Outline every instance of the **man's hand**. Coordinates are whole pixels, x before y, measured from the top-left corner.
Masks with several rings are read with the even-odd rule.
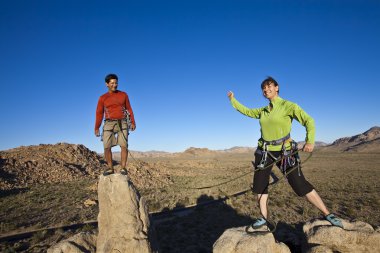
[[[136,129],[136,125],[132,123],[131,124],[131,129],[130,127],[131,131],[134,131]]]
[[[98,138],[100,135],[99,129],[97,129],[95,130],[95,134]]]
[[[229,91],[227,95],[230,100],[233,98],[234,98],[234,93],[231,91]]]
[[[314,144],[308,143],[307,143],[303,146],[302,150],[305,152],[312,152],[314,148]]]

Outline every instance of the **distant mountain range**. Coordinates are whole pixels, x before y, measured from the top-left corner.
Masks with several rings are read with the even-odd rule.
[[[106,163],[99,155],[82,145],[69,144],[65,143],[59,143],[55,144],[42,144],[35,146],[23,146],[8,150],[0,151],[0,190],[10,190],[16,188],[23,188],[33,184],[38,184],[50,182],[65,182],[85,177],[92,178],[96,178],[103,169],[106,168]],[[376,126],[364,132],[355,136],[340,138],[336,140],[331,144],[326,144],[322,142],[316,142],[316,148],[318,152],[347,152],[370,153],[380,154],[380,127]],[[213,159],[222,156],[229,156],[239,154],[252,154],[256,148],[250,147],[233,147],[229,149],[219,150],[212,150],[205,148],[190,147],[183,152],[174,153],[159,151],[151,151],[145,152],[131,151],[133,157],[137,158],[162,157],[186,159],[190,160],[195,157],[209,158]],[[151,185],[170,181],[165,172],[165,168],[153,175],[148,166],[142,166],[140,162],[130,164],[131,171],[130,175],[138,185]],[[120,160],[120,153],[114,153],[114,160]],[[302,148],[302,141],[300,145]]]
[[[380,127],[375,126],[360,134],[353,136],[340,138],[336,140],[331,144],[323,148],[323,150],[327,150],[347,152],[371,152],[380,153]]]
[[[215,155],[225,153],[235,153],[233,154],[242,153],[248,153],[252,152],[256,149],[252,147],[233,147],[228,149],[220,150],[211,150],[207,148],[201,148],[191,147],[182,152],[176,152],[170,153],[172,152],[158,151],[148,151],[144,152],[138,151],[134,151],[132,150],[130,151],[133,157],[138,158],[145,158],[164,157],[193,156],[200,156]],[[120,160],[120,152],[114,152],[112,157],[116,160]]]
[[[353,136],[340,138],[336,140],[330,144],[323,142],[317,141],[315,144],[316,149],[322,151],[349,152],[369,152],[380,153],[380,127],[375,126],[360,134]],[[222,150],[211,150],[207,148],[201,148],[191,147],[187,149],[183,152],[177,152],[173,153],[161,151],[149,151],[145,152],[135,151],[131,151],[132,155],[136,157],[160,157],[183,156],[197,156],[210,155],[224,153],[248,153],[252,152],[257,148],[251,147],[244,147],[236,146],[231,148]],[[300,148],[306,143],[303,140],[297,143]],[[114,158],[118,159],[120,155],[116,153]]]

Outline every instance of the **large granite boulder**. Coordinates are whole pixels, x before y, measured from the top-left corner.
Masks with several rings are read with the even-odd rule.
[[[86,232],[82,232],[80,233],[75,235],[67,239],[62,241],[55,245],[51,247],[47,250],[47,253],[95,253],[96,251],[95,244],[96,246],[96,236],[94,233]]]
[[[227,229],[218,240],[214,243],[213,248],[213,253],[291,253],[290,249],[283,243],[276,242],[274,237],[272,233],[260,234],[247,234],[244,227],[240,227],[236,228]]]
[[[323,252],[340,252],[344,253],[365,252],[380,252],[380,231],[375,231],[372,226],[364,222],[359,221],[353,222],[342,220],[344,229],[330,225],[329,221],[319,220],[315,220],[308,222],[302,227],[305,234],[308,246],[306,252],[310,253]]]
[[[97,241],[97,252],[102,253],[114,252],[125,253],[130,252],[149,253],[153,251],[149,240],[150,224],[146,204],[143,197],[141,198],[132,184],[128,180],[127,176],[119,174],[114,174],[107,176],[100,176],[98,187],[99,215],[98,216],[98,227],[99,231]]]

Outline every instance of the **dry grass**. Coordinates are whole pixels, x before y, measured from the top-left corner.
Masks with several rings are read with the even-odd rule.
[[[316,151],[313,156],[304,166],[303,170],[306,177],[315,187],[330,210],[347,219],[356,219],[367,222],[375,226],[380,226],[380,179],[380,154],[336,153],[320,152]],[[251,171],[252,154],[224,154],[205,157],[147,158],[143,159],[150,164],[160,164],[165,165],[165,172],[170,174],[174,183],[164,188],[139,189],[142,196],[146,198],[150,211],[162,211],[215,199],[249,188],[252,181],[252,173],[236,181],[216,187],[198,190],[193,188],[217,184]],[[85,180],[66,183],[36,186],[17,192],[3,192],[0,201],[0,216],[2,233],[84,221],[96,219],[98,211],[96,207],[84,207],[83,202],[89,198],[96,199],[96,192],[90,189],[96,181]],[[246,225],[254,218],[260,216],[253,194],[249,193],[221,203],[200,208],[186,216],[178,217],[156,225],[157,234],[162,252],[211,252],[213,244],[226,228]],[[297,197],[284,179],[269,188],[270,198],[269,204],[271,219],[290,229],[295,229],[308,219],[321,217],[320,213],[303,198]],[[0,252],[12,252],[17,245],[29,252],[41,252],[48,247],[47,238],[52,238],[49,242],[59,241],[74,232],[61,231],[49,235],[39,234],[30,239],[16,242],[10,242],[0,245]],[[44,242],[46,246],[30,248]],[[276,176],[282,177],[275,168]]]

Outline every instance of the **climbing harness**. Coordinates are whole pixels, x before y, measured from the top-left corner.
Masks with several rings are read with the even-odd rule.
[[[278,145],[282,144],[284,148],[284,146],[285,142],[290,139],[290,134],[289,134],[284,137],[277,140],[267,141],[262,138],[262,136],[259,140],[260,143],[260,140],[263,144],[262,145],[262,158],[260,162],[257,167],[259,169],[264,169],[266,161],[268,157],[268,153],[267,146],[272,145]],[[259,148],[258,150],[260,150]]]
[[[123,106],[122,107],[122,112],[124,116],[124,118],[122,119],[105,119],[104,122],[117,122],[120,132],[121,131],[124,138],[127,142],[127,137],[129,135],[129,131],[132,125],[132,122],[129,111]],[[104,129],[104,125],[103,128],[103,132],[104,134],[104,131],[108,131],[113,132],[114,129]],[[125,129],[125,128],[123,129],[123,122],[126,122],[127,128]],[[127,130],[127,136],[124,135],[124,134],[123,130],[126,130]],[[101,137],[101,141],[103,141],[103,135],[102,133]],[[127,143],[128,145],[128,142]]]
[[[292,167],[297,166],[298,174],[300,176],[301,176],[300,171],[301,166],[300,165],[301,160],[300,160],[298,152],[295,152],[294,155],[288,155],[291,153],[296,150],[298,150],[298,145],[295,141],[291,140],[290,145],[291,145],[291,149],[290,150],[286,150],[284,143],[282,146],[282,155],[286,157],[286,158],[281,160],[280,170],[281,170],[283,174],[286,174],[287,169]]]
[[[290,138],[290,133],[284,137],[277,140],[267,141],[261,137],[258,141],[262,141],[262,148],[257,149],[256,152],[257,154],[261,154],[261,159],[254,171],[255,172],[259,170],[263,170],[270,167],[274,164],[278,164],[281,171],[284,175],[287,175],[291,172],[287,171],[287,170],[296,166],[296,168],[298,171],[298,175],[301,176],[300,172],[301,166],[301,160],[298,151],[298,145],[295,141]],[[277,159],[268,149],[268,145],[279,145],[282,144],[281,151],[281,155]],[[286,149],[286,143],[290,141],[290,149]],[[269,157],[274,161],[269,164],[267,164],[268,158]],[[255,162],[253,161],[253,165],[255,166]]]
[[[128,146],[127,136],[129,135],[129,131],[131,124],[131,120],[130,122],[129,116],[128,118],[120,119],[105,119],[104,122],[116,122],[122,135],[126,141]],[[103,133],[106,131],[109,132],[114,132],[114,128],[110,129],[105,129],[103,125]],[[126,122],[126,128],[123,128],[123,123]],[[103,141],[103,136],[104,134],[102,134],[101,137],[101,141]],[[127,131],[127,135],[124,134],[125,129]]]
[[[125,119],[127,123],[127,126],[128,130],[129,130],[132,124],[132,123],[129,111],[125,108],[123,106],[123,113],[125,116],[124,120]]]

